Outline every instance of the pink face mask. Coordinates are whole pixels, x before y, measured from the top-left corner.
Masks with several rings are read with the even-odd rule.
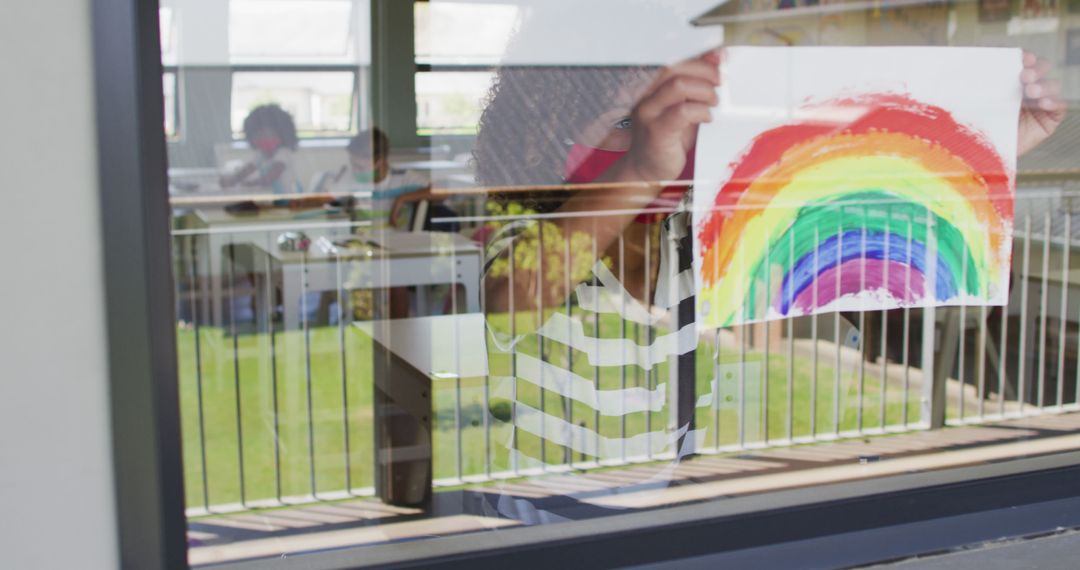
[[[564,175],[567,183],[587,183],[592,182],[605,172],[627,153],[624,151],[615,151],[590,147],[575,143],[571,147],[567,156]],[[647,208],[673,208],[677,206],[687,188],[685,185],[665,187]],[[678,176],[678,180],[693,180],[695,151],[691,147],[682,173]],[[652,223],[662,220],[667,214],[661,212],[639,214],[634,220],[640,223]]]
[[[260,137],[254,140],[253,144],[258,150],[267,155],[271,155],[280,147],[281,143],[280,137],[274,136],[268,136],[266,137]]]

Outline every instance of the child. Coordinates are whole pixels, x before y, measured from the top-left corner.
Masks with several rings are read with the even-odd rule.
[[[262,187],[271,189],[274,194],[289,194],[300,193],[304,190],[297,177],[293,164],[293,156],[298,144],[296,128],[291,115],[276,104],[269,104],[254,108],[245,119],[243,128],[247,142],[256,151],[254,159],[248,162],[238,171],[221,179],[222,188],[227,188],[235,186]]]
[[[426,179],[416,173],[392,168],[389,161],[390,144],[387,135],[377,127],[359,133],[350,140],[346,148],[348,156],[348,165],[342,168],[337,177],[338,190],[359,193],[371,192],[370,200],[359,201],[360,210],[364,210],[366,219],[382,221],[394,225],[396,216],[390,216],[396,200],[412,199],[424,195],[430,185]]]
[[[624,390],[628,377],[645,377],[644,389],[663,392],[659,379],[671,374],[690,391],[713,371],[696,367],[699,338],[695,332],[691,210],[688,195],[657,224],[634,223],[642,209],[659,210],[653,206],[671,180],[693,181],[692,155],[699,124],[711,121],[720,82],[721,51],[712,51],[668,67],[506,66],[499,68],[480,123],[474,154],[478,182],[491,189],[493,229],[484,266],[484,306],[492,349],[514,364],[512,382],[537,382],[552,378],[597,379],[587,390],[605,391],[600,378],[619,379]],[[679,456],[694,451],[696,438],[707,432],[695,424],[694,397],[676,399],[666,406],[668,433],[659,433],[647,423],[628,434],[625,419],[617,439],[609,439],[614,424],[602,425],[599,405],[587,411],[566,402],[561,417],[544,404],[542,384],[537,397],[531,392],[514,392],[510,408],[530,410],[542,425],[571,425],[579,430],[572,438],[559,429],[534,432],[515,429],[508,451],[526,466],[544,466],[553,451],[565,450],[557,460],[568,464],[576,441],[621,442],[621,456],[655,453],[652,442],[637,451],[626,452],[629,441],[665,441],[663,450]],[[1026,100],[1019,118],[1019,149],[1022,154],[1050,136],[1065,117],[1057,86],[1045,78],[1046,66],[1027,53],[1021,79]],[[618,447],[595,444],[590,461],[619,455]],[[624,403],[612,409],[626,415]]]

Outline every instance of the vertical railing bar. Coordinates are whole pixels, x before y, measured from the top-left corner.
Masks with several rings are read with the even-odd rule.
[[[771,342],[770,333],[769,305],[767,300],[771,298],[772,291],[771,276],[772,272],[771,257],[771,243],[766,234],[765,273],[765,295],[766,303],[764,307],[763,314],[765,321],[763,326],[764,330],[763,365],[763,384],[761,393],[763,402],[759,406],[760,412],[763,416],[763,442],[768,445],[769,439],[769,382],[770,346]]]
[[[835,353],[833,399],[833,434],[839,434],[840,428],[840,390],[842,366],[841,357],[841,351],[843,344],[840,337],[840,314],[837,310],[834,314],[834,331]],[[843,236],[843,224],[838,222],[836,269],[835,298],[838,302],[842,295],[842,286]],[[842,207],[840,213],[842,219],[843,213]]]
[[[857,430],[860,434],[864,428],[865,369],[866,357],[864,340],[866,325],[865,316],[866,312],[865,299],[863,293],[866,289],[866,243],[867,207],[864,203],[862,210],[862,226],[860,230],[860,296],[861,296],[859,316],[859,341],[858,345],[859,359],[859,379],[857,399],[858,403],[857,414]]]
[[[1078,359],[1076,369],[1076,377],[1074,383],[1074,402],[1080,404],[1080,334],[1077,335],[1076,354],[1078,355]],[[1066,254],[1071,256],[1071,246],[1072,240],[1071,233],[1067,231],[1066,238],[1066,243],[1070,253]],[[1072,214],[1071,211],[1067,213],[1066,212],[1067,220],[1071,220]],[[1078,321],[1080,321],[1080,316],[1078,316]],[[1063,288],[1067,285],[1063,284]]]
[[[986,364],[987,322],[988,315],[987,310],[987,306],[984,302],[980,307],[979,328],[979,340],[977,350],[978,356],[977,379],[978,386],[977,407],[977,415],[981,421],[985,417],[986,379]]]
[[[1064,219],[1064,230],[1063,257],[1061,279],[1061,290],[1059,314],[1059,338],[1057,380],[1057,407],[1063,407],[1065,363],[1066,337],[1067,331],[1066,322],[1068,310],[1069,286],[1069,273],[1071,250],[1071,214],[1066,212]]]
[[[570,249],[570,237],[564,230],[563,234],[564,266],[564,301],[567,318],[567,338],[572,338],[572,330],[571,275],[572,271]],[[568,425],[573,425],[573,412],[570,398],[562,395],[563,407],[563,417]],[[573,469],[573,457],[572,444],[564,446],[564,462]],[[567,370],[573,373],[573,351],[572,344],[568,343],[566,347]]]
[[[817,435],[816,423],[817,417],[818,375],[819,359],[818,328],[818,318],[816,310],[818,306],[818,281],[815,277],[813,284],[812,296],[814,311],[811,316],[812,342],[812,362],[810,404],[810,436],[813,440]],[[813,273],[816,277],[819,273],[819,228],[815,226],[814,231]]]
[[[715,448],[718,452],[721,446],[720,435],[720,420],[721,410],[720,405],[721,393],[720,389],[721,381],[720,367],[721,357],[721,338],[722,328],[717,328],[715,338],[714,361],[713,365],[714,371],[711,390],[713,395],[712,410],[713,415]],[[717,227],[714,231],[714,244],[719,236],[719,230]]]
[[[738,443],[740,448],[745,448],[746,400],[746,375],[747,337],[753,333],[753,326],[745,324],[746,320],[754,315],[747,315],[745,311],[747,306],[746,297],[745,283],[740,279],[738,297],[740,305],[739,313],[743,322],[739,327],[739,380],[738,403]],[[746,275],[745,256],[740,256],[740,275]]]
[[[195,372],[197,396],[197,414],[199,442],[203,505],[209,511],[209,498],[205,428],[201,343],[201,331],[199,315],[198,297],[196,293],[197,273],[197,244],[198,240],[194,235],[188,238],[191,258],[189,266],[189,296],[191,308],[194,339]],[[209,238],[207,242],[209,248]]]
[[[311,493],[312,497],[317,497],[316,464],[316,458],[313,413],[313,385],[311,355],[310,326],[308,315],[307,296],[309,284],[307,251],[301,253],[301,320],[304,340],[305,358],[305,369],[308,443],[309,459],[309,474]]]
[[[511,432],[510,453],[511,470],[515,475],[519,474],[517,421],[516,420],[516,407],[518,402],[517,385],[517,373],[516,350],[511,349],[510,353],[511,379],[511,393],[510,428]],[[511,237],[508,244],[508,283],[509,295],[508,306],[510,314],[510,339],[516,338],[516,309],[515,305],[516,291],[514,282],[515,266],[515,249],[516,237]]]
[[[482,377],[483,387],[483,409],[481,414],[482,418],[484,433],[484,474],[486,479],[490,479],[492,471],[492,449],[491,445],[492,433],[490,397],[490,372]],[[481,312],[486,306],[486,291],[485,287],[481,286],[478,291],[480,304],[479,305]],[[510,292],[511,299],[514,295],[512,288]]]
[[[888,310],[881,310],[881,332],[880,354],[881,361],[880,374],[880,393],[879,412],[880,426],[883,431],[887,427],[887,422],[888,352]],[[891,223],[892,213],[891,206],[886,203],[885,208],[884,253],[885,264],[884,262],[882,283],[885,290],[889,292],[889,268],[891,260]],[[903,295],[908,295],[906,290]]]
[[[1039,348],[1037,382],[1037,406],[1040,412],[1045,405],[1046,340],[1047,309],[1049,278],[1050,232],[1051,219],[1049,209],[1044,214],[1044,232],[1042,264],[1042,279],[1040,293],[1040,301]]]
[[[907,429],[909,423],[910,381],[910,303],[905,299],[903,313],[902,364],[904,371],[904,385],[902,413],[902,426]],[[912,244],[913,234],[913,224],[912,213],[907,214],[905,266],[905,292],[911,292],[911,285]]]
[[[738,441],[740,449],[745,447],[746,399],[746,377],[745,370],[747,350],[747,329],[751,327],[743,323],[739,328],[739,384]]]
[[[464,473],[463,466],[464,451],[463,446],[462,399],[462,378],[460,364],[460,336],[457,332],[457,320],[458,308],[457,291],[458,287],[456,250],[452,245],[449,249],[451,273],[450,294],[450,312],[453,317],[455,331],[453,335],[454,349],[454,369],[456,448],[456,472],[458,481],[462,481]]]
[[[266,258],[266,270],[267,274],[266,287],[266,293],[267,317],[270,347],[271,390],[273,413],[273,428],[275,475],[275,497],[278,503],[282,503],[281,480],[280,433],[280,417],[278,395],[278,382],[276,348],[276,334],[274,322],[274,300],[272,280],[273,272],[273,257],[267,253]]]
[[[537,241],[537,273],[536,277],[537,303],[536,331],[542,327],[544,320],[543,316],[544,310],[544,281],[543,277],[544,265],[544,251],[543,247],[544,229],[544,222],[540,219],[537,223],[538,230]],[[546,452],[547,445],[546,430],[546,421],[542,420],[540,426],[540,464],[541,471],[547,471]],[[541,366],[540,371],[540,380],[539,403],[542,418],[546,411],[546,390],[545,367]],[[537,334],[537,338],[539,354],[539,359],[543,362],[547,362],[545,350],[545,336]]]
[[[340,355],[340,366],[342,398],[342,412],[345,473],[346,493],[351,494],[352,486],[348,402],[347,371],[347,363],[345,333],[345,322],[344,285],[341,268],[342,262],[340,250],[335,250],[338,316],[338,331]]]
[[[792,309],[794,284],[790,283],[787,289],[787,304],[789,313],[786,317],[787,325],[787,397],[786,420],[786,438],[789,442],[793,440],[794,420],[793,422],[794,408],[794,319],[790,314]],[[787,273],[791,274],[795,262],[794,257],[794,226],[789,234],[789,267]]]
[[[1009,302],[1007,298],[1006,305],[1001,309],[1000,342],[998,350],[999,354],[998,387],[998,399],[999,415],[1004,415],[1005,411],[1005,390],[1007,366],[1007,358],[1008,350],[1007,346],[1009,315]]]
[[[591,237],[592,263],[590,274],[595,282],[595,269],[598,264],[602,264],[599,254],[596,236],[598,231],[596,219],[594,217]],[[599,406],[593,412],[594,430],[594,448],[597,452],[593,460],[598,463],[601,457],[599,453],[600,443],[600,424],[601,418]],[[593,314],[594,324],[594,333],[597,339],[593,348],[599,353],[600,324],[600,312],[596,310]],[[593,374],[594,389],[599,391],[601,387],[600,366],[592,366]],[[625,318],[620,315],[621,338],[627,338]],[[622,234],[620,231],[619,237],[621,249]],[[625,365],[621,373],[625,376]],[[625,309],[621,312],[625,314]],[[622,301],[625,302],[625,296]]]
[[[234,236],[230,233],[229,242],[229,299],[230,303],[229,310],[230,332],[232,337],[233,351],[234,395],[235,401],[239,481],[240,504],[246,507],[246,479],[245,474],[241,395],[238,338],[235,321],[236,301],[235,249]]]
[[[651,314],[652,304],[652,261],[651,256],[652,246],[652,225],[647,225],[644,233],[645,237],[645,303]],[[654,381],[658,381],[650,359],[650,365],[646,372],[646,387],[650,394],[653,387]],[[652,345],[655,333],[652,323],[646,327],[646,341],[649,348],[649,355],[652,356]],[[621,434],[622,442],[622,458],[625,463],[626,457],[626,424],[624,413]],[[652,414],[651,409],[646,415],[646,433],[652,433]],[[647,458],[653,458],[651,440],[647,448]]]
[[[1028,289],[1031,223],[1030,212],[1025,212],[1024,252],[1021,273],[1021,309],[1019,349],[1018,354],[1018,410],[1020,414],[1024,413],[1026,398],[1025,364],[1027,360],[1025,351],[1026,347],[1028,296]]]
[[[960,315],[959,320],[960,326],[958,348],[958,378],[960,391],[959,398],[959,408],[958,417],[959,421],[963,421],[965,414],[965,398],[966,384],[965,377],[966,335],[966,307],[967,303],[965,290],[968,277],[967,265],[968,261],[968,250],[967,245],[963,243],[961,255],[961,285],[957,288],[961,296],[959,309]],[[946,390],[946,411],[948,399]]]
[[[620,417],[620,456],[621,462],[626,463],[626,414],[622,413]],[[625,283],[625,239],[621,232],[619,238],[619,283]],[[624,409],[626,405],[626,390],[627,386],[626,369],[625,364],[622,368],[620,383],[621,393],[621,403]],[[648,274],[649,257],[648,248],[648,240],[646,236],[645,256],[646,274]],[[626,297],[627,293],[625,285],[621,294],[620,303],[625,312]],[[622,350],[623,363],[627,361],[625,344]],[[650,371],[646,370],[646,388],[648,389]],[[651,391],[647,391],[647,396],[651,406]],[[649,422],[651,411],[646,413],[646,421]],[[648,297],[646,293],[646,305],[648,305]]]
[[[713,417],[715,451],[719,451],[720,447],[720,374],[721,328],[717,328],[715,335],[715,348],[713,354],[713,377],[711,389],[712,397],[711,409]]]

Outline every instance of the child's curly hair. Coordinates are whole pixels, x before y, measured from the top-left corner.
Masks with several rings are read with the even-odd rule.
[[[292,150],[296,150],[299,141],[295,124],[291,115],[277,104],[266,104],[253,108],[244,120],[243,128],[246,140],[249,144],[253,144],[254,134],[264,127],[270,129],[280,137],[283,146]]]
[[[630,82],[649,72],[652,68],[629,66],[503,66],[498,68],[481,117],[473,158],[479,184],[487,186],[532,186],[564,183],[565,162],[569,147],[578,131],[610,108],[618,90]],[[571,191],[564,191],[496,193],[490,197],[501,205],[511,200],[519,202],[531,210],[552,211],[570,196]]]

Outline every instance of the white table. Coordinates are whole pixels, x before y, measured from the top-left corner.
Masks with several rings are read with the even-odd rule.
[[[334,239],[352,234],[354,225],[345,214],[319,210],[295,211],[284,208],[270,208],[251,214],[232,214],[220,209],[193,210],[182,219],[182,228],[173,232],[174,237],[182,238],[178,244],[191,240],[190,246],[197,260],[198,273],[210,303],[209,315],[203,318],[204,323],[221,326],[225,325],[223,305],[226,295],[225,286],[231,284],[229,259],[226,254],[229,246],[252,246],[266,252],[277,252],[277,239],[286,232],[302,232],[312,240],[322,237]],[[179,274],[188,274],[186,267]]]
[[[480,313],[480,277],[482,265],[482,248],[460,234],[435,232],[409,232],[387,229],[366,232],[355,236],[366,244],[358,247],[341,247],[325,250],[314,244],[308,252],[281,252],[270,250],[282,274],[283,318],[286,331],[300,328],[303,323],[303,298],[309,292],[347,291],[359,289],[382,290],[403,286],[461,285],[465,293],[459,301],[468,313]]]

